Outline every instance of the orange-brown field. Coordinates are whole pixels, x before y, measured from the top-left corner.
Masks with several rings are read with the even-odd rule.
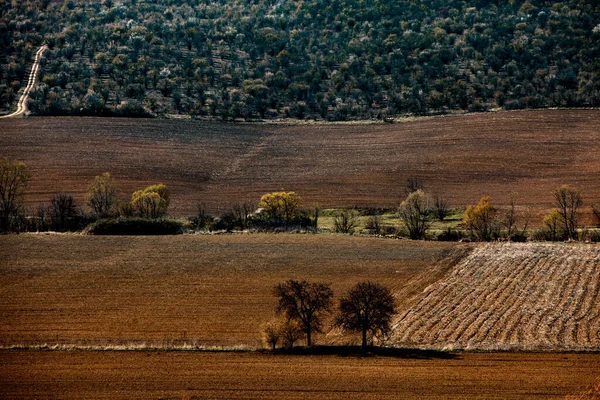
[[[234,346],[239,344],[260,347],[260,324],[273,317],[275,300],[271,293],[273,286],[288,279],[305,279],[332,282],[334,291],[340,293],[358,281],[368,279],[379,281],[399,291],[404,299],[410,298],[443,275],[449,263],[435,263],[457,244],[417,242],[333,235],[291,235],[287,234],[149,237],[101,237],[74,235],[28,235],[0,236],[0,345],[59,343],[110,343],[186,341],[206,345]]]
[[[153,237],[100,237],[26,234],[0,237],[0,398],[463,398],[591,398],[585,391],[599,384],[600,353],[396,353],[363,358],[350,355],[271,355],[264,353],[227,353],[140,351],[67,351],[7,350],[12,346],[62,345],[115,347],[196,345],[260,347],[260,324],[273,317],[272,285],[293,278],[331,282],[337,296],[359,280],[377,280],[392,288],[398,299],[399,312],[391,344],[433,348],[598,350],[600,277],[598,247],[583,245],[480,245],[406,241],[367,237],[277,234]],[[551,190],[565,182],[581,189],[587,207],[600,198],[600,112],[596,110],[550,110],[422,119],[390,125],[260,125],[181,121],[85,118],[31,118],[0,121],[0,156],[26,161],[34,174],[25,196],[30,211],[59,191],[73,193],[81,205],[92,177],[108,170],[117,179],[121,200],[134,190],[161,181],[171,188],[171,215],[192,215],[198,202],[216,214],[239,201],[258,199],[261,194],[275,190],[295,190],[305,197],[305,205],[394,207],[400,202],[407,177],[420,177],[429,191],[443,194],[455,207],[474,203],[485,193],[502,205],[514,191],[519,205],[531,207],[538,214],[552,206]],[[355,343],[355,339],[332,331],[316,337],[316,344]]]
[[[420,177],[424,182],[427,190],[445,195],[454,207],[475,204],[482,195],[490,195],[497,204],[505,204],[511,193],[515,191],[518,204],[532,206],[539,214],[551,206],[553,189],[562,184],[570,184],[580,189],[588,205],[600,199],[600,110],[547,110],[538,111],[490,113],[421,119],[394,124],[333,124],[293,125],[241,124],[172,120],[85,118],[44,118],[10,119],[0,121],[0,156],[25,161],[34,173],[27,195],[28,205],[33,211],[39,202],[47,201],[58,191],[72,193],[82,205],[87,186],[94,176],[106,171],[111,172],[120,184],[120,195],[125,200],[135,189],[159,182],[167,183],[172,193],[171,214],[186,216],[194,214],[196,202],[203,203],[212,212],[219,212],[239,201],[257,201],[262,194],[276,190],[294,190],[304,196],[306,205],[317,204],[325,207],[358,206],[396,207],[399,203],[408,177]]]
[[[484,399],[563,398],[567,395],[579,396],[599,381],[600,353],[447,353],[403,351],[363,358],[353,355],[272,355],[265,353],[233,353],[142,351],[94,351],[6,350],[10,347],[63,344],[84,348],[95,346],[130,348],[144,344],[160,347],[180,344],[260,347],[259,332],[261,323],[273,316],[274,299],[269,290],[274,284],[293,277],[330,282],[338,295],[359,280],[373,279],[392,287],[398,297],[402,317],[408,310],[425,309],[433,295],[458,308],[481,305],[477,298],[488,298],[483,288],[496,278],[496,287],[507,286],[505,302],[495,301],[487,311],[474,308],[473,314],[506,319],[501,325],[511,332],[515,325],[508,316],[536,308],[509,302],[516,289],[528,292],[536,283],[545,289],[556,283],[557,304],[564,305],[565,315],[584,325],[597,320],[593,303],[597,289],[582,293],[584,279],[568,277],[577,269],[584,269],[580,274],[593,276],[595,246],[553,245],[509,245],[469,245],[333,235],[264,234],[244,235],[186,235],[170,237],[104,237],[26,234],[0,237],[0,346],[0,392],[3,398],[267,398],[439,398]],[[463,278],[474,294],[465,299],[460,289],[447,296],[437,296],[441,286],[463,288],[459,281]],[[339,344],[353,341],[334,332],[316,337],[317,344]],[[448,328],[460,319],[473,328],[473,318],[462,312],[455,318],[446,313]],[[537,265],[538,246],[553,254],[547,267]],[[541,296],[540,308],[552,305],[551,295]],[[585,299],[579,314],[566,312]],[[512,261],[515,274],[501,275]],[[556,327],[565,326],[572,326],[558,317]],[[552,248],[564,246],[563,258]],[[548,350],[565,348],[555,342]],[[432,326],[427,333],[444,331]],[[483,273],[477,278],[476,263]],[[592,257],[588,263],[578,256]],[[433,317],[424,312],[423,321]],[[426,335],[419,345],[428,344]],[[525,257],[533,260],[521,265]]]
[[[564,399],[566,395],[575,395],[574,399],[593,399],[578,396],[594,384],[600,371],[600,356],[590,354],[464,353],[448,358],[404,357],[308,356],[287,356],[250,353],[131,352],[56,352],[0,351],[0,389],[3,399],[79,398],[88,399],[305,399],[467,399]]]

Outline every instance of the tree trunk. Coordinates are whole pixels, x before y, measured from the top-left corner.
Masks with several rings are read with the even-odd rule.
[[[362,333],[362,348],[364,351],[367,347],[367,330],[363,328]]]
[[[307,330],[306,334],[307,336],[307,347],[311,347],[311,330]]]

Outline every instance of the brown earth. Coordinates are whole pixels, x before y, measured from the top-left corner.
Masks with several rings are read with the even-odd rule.
[[[539,111],[490,113],[420,119],[394,124],[330,124],[294,125],[242,124],[171,120],[84,118],[31,118],[0,121],[0,156],[25,161],[34,173],[27,194],[28,206],[33,209],[59,191],[72,193],[82,205],[87,187],[95,175],[108,171],[118,180],[121,199],[127,199],[133,190],[159,182],[167,184],[172,192],[171,214],[185,216],[194,214],[196,202],[204,203],[212,212],[219,212],[239,201],[257,201],[261,194],[276,190],[295,190],[305,197],[305,205],[318,204],[325,207],[353,206],[394,207],[399,204],[408,177],[420,177],[424,182],[427,190],[444,194],[454,206],[474,205],[482,195],[490,195],[496,204],[506,204],[511,193],[515,191],[518,204],[532,207],[538,214],[552,206],[552,189],[567,183],[580,189],[588,205],[600,199],[600,110],[546,110]]]
[[[398,291],[402,305],[444,274],[449,267],[448,263],[435,263],[458,245],[432,242],[417,242],[332,235],[291,235],[285,234],[153,237],[99,237],[75,235],[42,235],[26,234],[0,237],[0,345],[71,343],[96,344],[188,342],[204,345],[234,346],[240,344],[260,347],[260,325],[274,316],[275,300],[270,291],[275,284],[291,279],[331,282],[334,292],[340,294],[358,281],[368,279],[383,283]],[[317,343],[340,342],[334,334],[330,339],[317,338]]]
[[[96,399],[154,398],[169,399],[469,399],[562,399],[565,395],[581,393],[596,382],[600,367],[600,354],[467,353],[455,354],[453,358],[403,357],[276,356],[252,353],[124,352],[70,352],[0,351],[0,391],[5,399],[79,398]]]

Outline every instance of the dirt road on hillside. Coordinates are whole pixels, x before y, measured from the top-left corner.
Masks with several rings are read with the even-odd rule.
[[[48,48],[46,45],[42,45],[36,53],[31,71],[30,72],[27,84],[18,102],[16,111],[10,114],[4,116],[0,116],[0,118],[7,118],[16,117],[23,114],[27,111],[27,100],[31,91],[36,83],[37,77],[39,70],[39,65],[42,53]]]

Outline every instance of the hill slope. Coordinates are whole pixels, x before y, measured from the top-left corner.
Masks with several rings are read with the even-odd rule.
[[[404,196],[404,187],[409,176],[422,179],[426,190],[446,197],[452,206],[475,205],[481,196],[489,194],[496,205],[507,204],[511,193],[515,192],[518,207],[530,206],[535,214],[545,213],[553,204],[552,190],[563,184],[573,185],[581,191],[588,213],[590,204],[600,199],[600,130],[600,112],[593,110],[553,110],[545,111],[512,112],[422,119],[396,124],[352,124],[282,125],[230,124],[168,120],[99,118],[31,118],[20,120],[0,120],[0,157],[23,160],[32,168],[33,177],[26,195],[29,209],[33,214],[40,202],[47,202],[59,191],[73,194],[78,204],[83,205],[87,188],[94,176],[108,171],[116,178],[120,199],[129,199],[133,191],[162,181],[172,189],[170,215],[188,216],[196,213],[196,203],[203,203],[211,212],[218,213],[241,201],[257,202],[262,194],[277,190],[294,190],[304,197],[306,207],[317,204],[323,207],[358,206],[394,208]]]
[[[510,109],[555,106],[596,106],[600,104],[600,67],[596,56],[600,50],[600,7],[597,1],[459,1],[313,0],[225,1],[183,0],[65,1],[57,5],[47,0],[0,2],[0,35],[3,52],[0,56],[0,108],[9,109],[24,81],[26,66],[38,45],[46,41],[50,48],[44,59],[42,83],[34,92],[30,110],[39,114],[143,115],[188,114],[228,119],[285,117],[347,120],[454,110],[481,110],[499,107]]]

